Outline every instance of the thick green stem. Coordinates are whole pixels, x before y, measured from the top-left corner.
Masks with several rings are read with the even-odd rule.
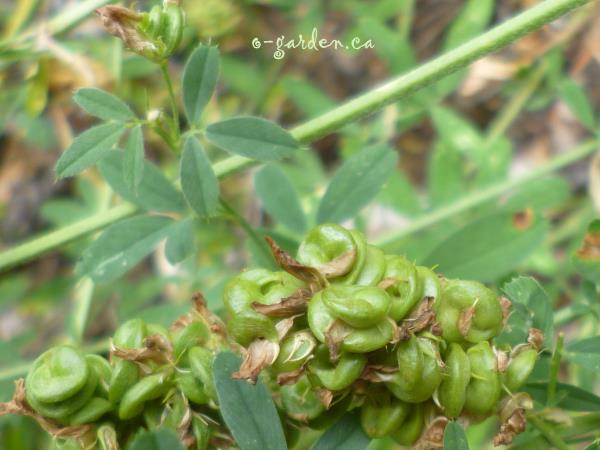
[[[167,87],[170,102],[172,115],[171,119],[172,125],[172,129],[175,134],[176,146],[179,150],[180,128],[179,112],[178,108],[176,98],[168,68],[168,62],[166,61],[160,64],[160,69],[166,85]]]
[[[331,132],[347,124],[436,81],[464,67],[478,58],[509,44],[521,36],[590,1],[591,0],[547,0],[541,3],[472,40],[417,68],[361,95],[320,116],[306,122],[290,130],[295,139],[301,142],[308,142]],[[88,234],[136,212],[135,206],[125,204],[114,208],[101,217],[94,216],[64,228],[41,236],[0,254],[0,272]],[[471,197],[434,212],[419,219],[397,235],[388,238],[383,242],[393,242],[406,235],[430,225],[440,218],[444,218],[473,206],[502,193],[523,182],[507,181],[508,186],[501,185],[482,191],[488,197]],[[259,162],[238,156],[234,156],[216,164],[214,168],[219,177],[235,173]],[[549,172],[573,162],[590,153],[594,149],[585,147],[584,152],[576,150],[543,167]]]
[[[483,189],[468,195],[459,200],[430,212],[418,218],[401,230],[379,239],[376,244],[388,247],[396,244],[408,235],[418,232],[436,223],[480,205],[525,184],[569,165],[589,155],[596,150],[599,144],[598,140],[590,140],[571,151],[557,157],[526,175],[518,178],[510,179]]]
[[[559,333],[556,343],[551,362],[548,386],[547,399],[547,406],[552,407],[555,401],[556,395],[556,391],[560,366],[560,364],[562,357],[562,353],[564,342],[564,333]]]

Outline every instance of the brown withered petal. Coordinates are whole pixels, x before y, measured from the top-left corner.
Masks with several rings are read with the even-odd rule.
[[[327,283],[323,275],[315,268],[303,265],[277,245],[273,239],[268,236],[265,239],[270,248],[276,263],[282,269],[298,279],[304,281],[308,285],[312,292],[316,292],[326,285]]]
[[[317,391],[317,395],[322,403],[324,405],[325,409],[329,409],[331,406],[333,399],[333,392],[324,388],[319,388]]]
[[[271,366],[275,361],[279,353],[279,344],[265,339],[255,339],[249,346],[245,353],[244,360],[241,365],[239,371],[232,374],[232,379],[243,379],[255,384],[261,371],[265,368]]]
[[[169,341],[162,335],[157,334],[146,337],[143,342],[145,347],[137,349],[122,349],[117,347],[113,344],[110,350],[111,354],[126,360],[138,363],[143,363],[147,361],[153,361],[160,364],[164,364],[170,362],[172,359],[172,347]]]
[[[593,233],[589,231],[585,235],[582,247],[575,252],[579,258],[584,259],[600,259],[600,233]]]
[[[318,267],[318,271],[327,278],[333,278],[341,276],[347,274],[351,269],[353,265],[356,258],[356,251],[357,250],[353,249],[336,258],[329,262]]]
[[[393,374],[398,372],[400,368],[380,365],[366,365],[359,379],[377,383],[389,381],[393,378]]]
[[[526,418],[524,409],[516,409],[501,425],[500,430],[494,437],[493,442],[495,446],[506,445],[510,445],[517,434],[518,434],[524,431],[526,427]]]
[[[36,421],[45,431],[54,437],[72,438],[78,440],[82,447],[90,443],[90,433],[93,429],[92,425],[70,426],[63,427],[54,421],[43,416],[33,410],[26,400],[25,382],[22,378],[15,381],[15,392],[11,401],[4,403],[0,403],[0,416],[11,414],[30,417]]]
[[[298,316],[294,316],[282,320],[278,322],[275,326],[277,334],[279,341],[283,340],[286,336],[293,326],[294,323],[294,319]]]
[[[436,317],[433,308],[434,297],[425,297],[423,301],[419,303],[418,307],[412,311],[408,317],[401,321],[400,326],[399,324],[400,331],[399,335],[401,340],[406,340],[410,339],[410,336],[427,328],[434,323]]]
[[[538,351],[540,350],[543,344],[544,339],[544,335],[542,331],[538,329],[534,328],[530,328],[529,330],[527,342],[535,349]]]
[[[470,307],[465,309],[461,311],[458,320],[458,327],[459,331],[463,337],[467,335],[470,331],[475,313],[475,306]]]
[[[311,290],[307,288],[300,288],[291,296],[283,298],[280,302],[269,305],[262,304],[254,301],[250,306],[257,312],[263,314],[269,317],[287,317],[305,312],[309,301],[312,296]]]
[[[509,362],[509,357],[508,353],[494,348],[496,357],[497,368],[500,373],[504,373],[507,370]]]
[[[136,28],[142,19],[141,14],[121,6],[113,5],[108,5],[95,10],[100,17],[103,25],[107,32],[123,41],[126,47],[138,54],[146,54],[151,53],[157,49],[154,43],[148,41]]]
[[[304,373],[306,368],[303,366],[293,371],[281,373],[277,375],[277,381],[278,385],[295,384]]]
[[[444,448],[443,441],[444,430],[450,419],[440,416],[432,420],[426,427],[418,441],[410,448],[413,450],[423,450],[442,449]]]
[[[512,306],[512,302],[507,298],[502,296],[499,300],[503,316],[503,327],[507,327],[506,326],[511,313]]]
[[[339,348],[345,337],[349,335],[352,331],[344,323],[338,320],[334,320],[324,334],[325,336],[325,343],[329,350],[330,358],[331,362],[335,362],[339,357]]]

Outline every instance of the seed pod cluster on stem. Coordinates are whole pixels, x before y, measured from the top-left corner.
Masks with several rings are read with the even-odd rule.
[[[209,312],[201,295],[195,295],[193,312],[178,319],[169,330],[134,318],[120,326],[114,335],[108,360],[96,355],[85,355],[77,348],[64,345],[51,348],[35,361],[25,381],[19,380],[13,401],[0,405],[0,413],[24,414],[35,418],[51,435],[75,442],[83,449],[99,448],[114,449],[124,446],[139,429],[172,428],[188,449],[236,448],[220,418],[212,368],[216,353],[227,349],[241,352],[245,359],[233,377],[255,383],[260,376],[271,388],[291,448],[303,427],[324,430],[348,411],[357,410],[365,433],[372,438],[390,437],[402,445],[418,449],[441,449],[445,425],[453,419],[467,425],[497,414],[502,425],[494,443],[507,445],[525,426],[525,412],[533,403],[527,394],[518,392],[533,369],[544,337],[539,330],[531,329],[528,341],[507,351],[494,348],[493,339],[503,331],[510,311],[510,302],[479,282],[445,278],[398,255],[389,255],[369,244],[362,233],[326,223],[311,230],[299,246],[296,259],[283,251],[271,239],[267,239],[280,270],[248,269],[231,279],[224,288],[225,322]]]

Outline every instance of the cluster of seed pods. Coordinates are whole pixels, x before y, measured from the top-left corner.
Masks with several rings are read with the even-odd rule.
[[[526,394],[517,393],[533,369],[544,336],[532,328],[528,341],[506,352],[495,348],[492,340],[504,330],[511,303],[479,282],[447,279],[398,255],[386,255],[381,249],[367,243],[364,234],[327,223],[310,231],[300,245],[295,259],[284,252],[272,240],[268,240],[280,270],[249,269],[230,280],[224,290],[225,322],[208,311],[201,295],[196,295],[193,312],[178,319],[169,329],[133,318],[115,331],[108,360],[65,345],[51,348],[35,361],[25,381],[17,382],[17,391],[11,403],[0,405],[0,412],[31,415],[49,432],[75,448],[113,450],[121,448],[141,429],[172,428],[188,449],[237,448],[220,420],[212,367],[216,353],[231,349],[243,353],[244,361],[234,378],[255,382],[260,376],[270,387],[292,449],[303,428],[325,429],[348,411],[358,414],[365,433],[372,438],[391,437],[399,444],[417,449],[442,448],[443,429],[451,419],[467,424],[498,414],[502,426],[494,442],[506,445],[525,427],[525,411],[532,402]]]
[[[491,341],[504,330],[511,303],[479,282],[447,279],[398,255],[387,255],[379,248],[367,243],[362,233],[331,224],[323,224],[310,231],[301,243],[295,260],[271,243],[274,255],[283,271],[274,272],[260,269],[246,270],[228,283],[224,298],[228,313],[228,329],[232,337],[247,349],[245,362],[237,376],[253,381],[264,368],[273,381],[278,404],[297,431],[304,426],[322,428],[347,410],[358,410],[364,431],[372,438],[389,436],[402,445],[420,448],[442,448],[443,427],[452,419],[468,424],[498,413],[503,427],[496,437],[496,443],[508,443],[524,426],[524,409],[532,403],[526,394],[516,394],[533,369],[543,337],[539,331],[532,328],[529,341],[508,352],[497,350]]]

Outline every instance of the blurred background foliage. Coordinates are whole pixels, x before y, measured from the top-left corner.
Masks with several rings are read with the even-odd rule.
[[[173,265],[157,250],[124,276],[111,283],[96,284],[76,276],[72,267],[93,237],[79,239],[54,252],[0,274],[0,397],[4,402],[12,393],[14,377],[21,376],[31,358],[53,343],[70,340],[82,343],[87,349],[106,350],[108,336],[120,322],[135,316],[166,324],[188,309],[191,292],[202,289],[214,311],[220,311],[223,282],[242,267],[273,264],[261,243],[264,235],[273,236],[292,253],[304,232],[317,222],[333,220],[365,230],[371,239],[422,264],[435,265],[444,275],[475,279],[499,286],[518,274],[536,276],[548,294],[554,311],[554,326],[565,333],[567,342],[598,335],[600,298],[592,282],[579,278],[571,256],[581,247],[586,228],[600,208],[600,159],[591,157],[600,128],[600,15],[597,1],[405,99],[316,142],[287,161],[256,168],[221,181],[221,192],[232,207],[210,221],[197,219],[185,224],[185,259]],[[539,1],[535,0],[253,0],[184,1],[188,22],[183,43],[169,66],[175,80],[179,80],[185,58],[199,42],[218,44],[222,56],[219,86],[202,119],[205,124],[237,114],[261,115],[287,127],[311,118],[371,87],[465,41]],[[107,210],[119,200],[95,170],[73,179],[55,181],[54,163],[75,135],[95,123],[70,100],[74,89],[93,85],[116,94],[142,116],[167,107],[169,98],[155,65],[124,50],[120,41],[106,34],[92,9],[77,17],[83,6],[101,6],[109,1],[29,0],[0,0],[0,250],[9,248],[38,233],[62,227]],[[324,38],[373,40],[372,51],[288,50],[282,60],[273,59],[273,48],[253,49],[251,39],[309,36],[314,26]],[[27,418],[7,417],[0,419],[0,449],[21,450],[48,448],[44,437]],[[575,356],[561,365],[561,378],[592,392],[598,383],[599,353],[583,362]],[[172,178],[177,175],[177,159],[157,135],[146,133],[146,156]],[[489,423],[468,430],[473,448],[483,448],[489,434]],[[565,164],[554,162],[578,148],[580,153]],[[155,2],[138,0],[135,7],[146,10]],[[548,357],[541,362],[538,377],[544,380]],[[218,161],[222,154],[208,147],[210,160]],[[380,159],[363,156],[379,151]]]

